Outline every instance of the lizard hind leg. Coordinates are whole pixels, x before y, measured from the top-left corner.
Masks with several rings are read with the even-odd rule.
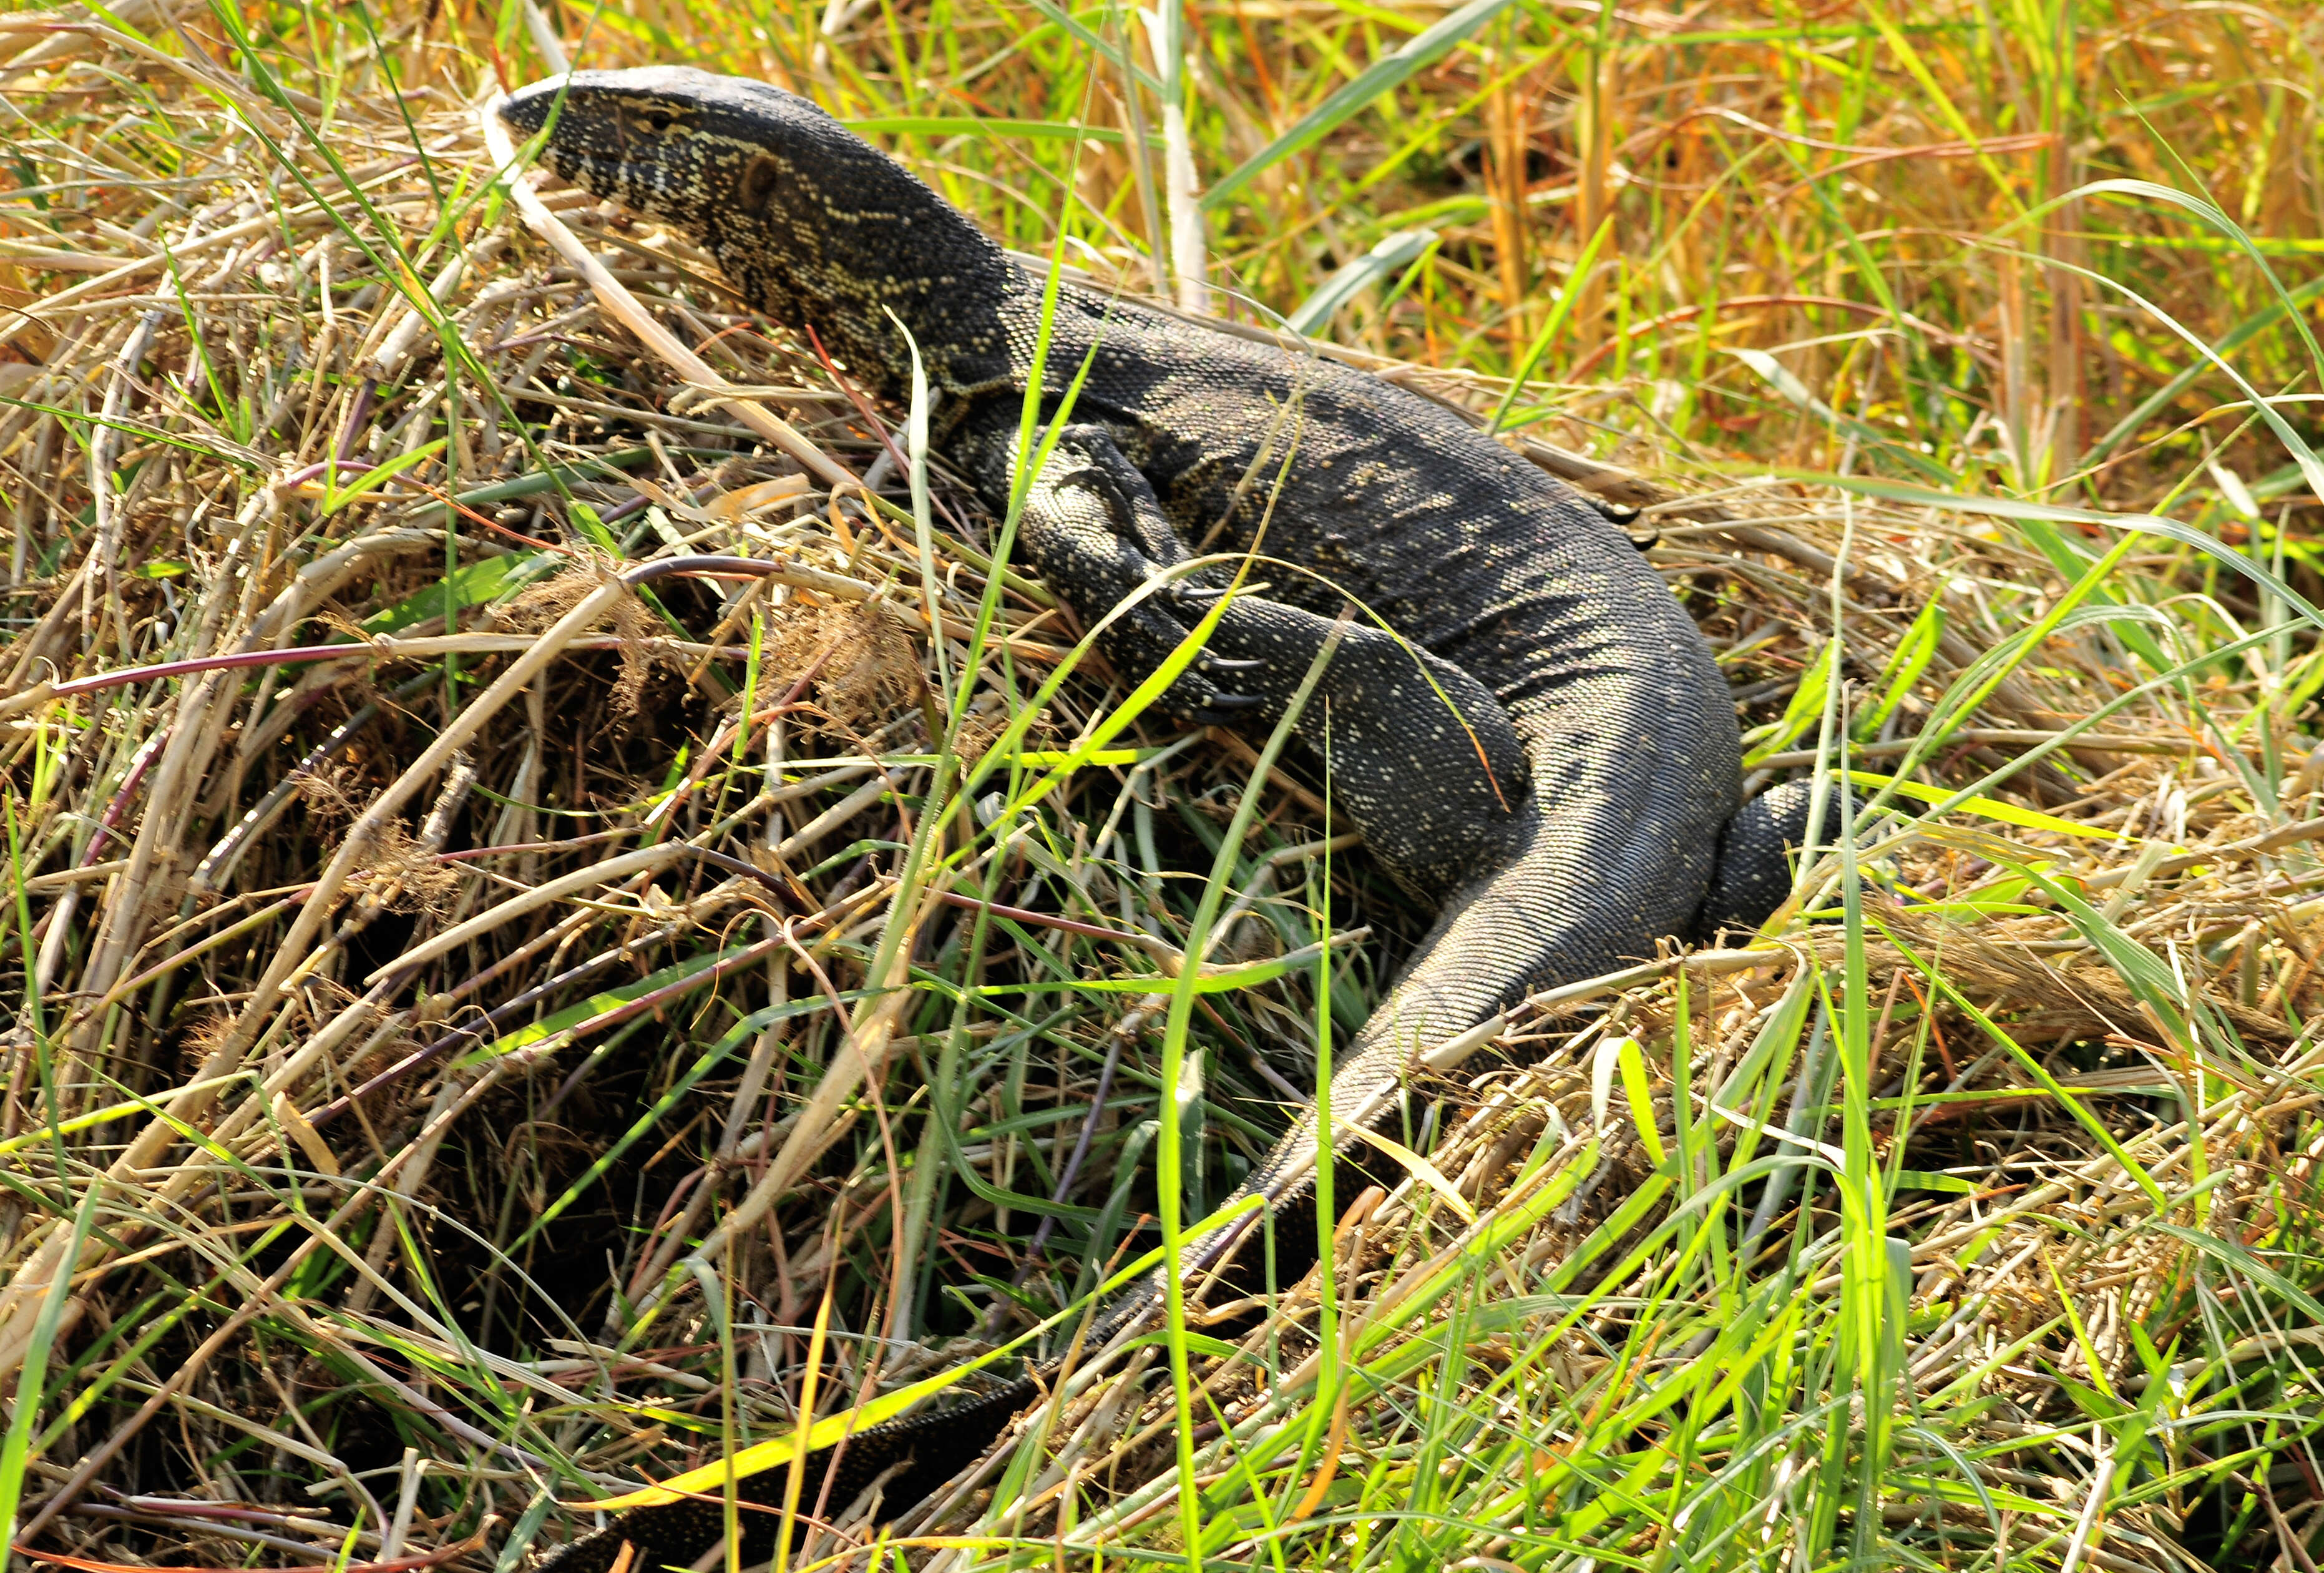
[[[1827,800],[1821,825],[1811,837],[1812,780],[1801,779],[1784,782],[1743,804],[1720,831],[1711,883],[1690,938],[1703,944],[1716,939],[1721,930],[1750,933],[1759,929],[1792,893],[1796,858],[1812,839],[1818,847],[1829,847],[1840,824],[1836,795]]]
[[[1181,585],[1156,586],[1152,582],[1190,556],[1163,513],[1151,485],[1121,451],[1112,432],[1100,424],[1069,425],[1026,491],[1020,538],[1036,568],[1087,625],[1101,625],[1098,644],[1123,678],[1134,684],[1150,676],[1184,641],[1197,620]],[[1163,708],[1197,724],[1222,723],[1261,704],[1205,651],[1162,696]],[[997,478],[1014,473],[1015,459],[1005,441],[986,444],[988,471]],[[1005,496],[1008,482],[1001,477],[988,488]]]
[[[1398,882],[1434,906],[1508,856],[1535,813],[1529,767],[1517,732],[1499,700],[1468,671],[1379,628],[1349,617],[1336,620],[1261,597],[1243,596],[1229,603],[1209,641],[1208,651],[1233,672],[1235,685],[1262,700],[1251,725],[1276,718],[1336,630],[1337,643],[1299,722],[1297,736],[1325,764],[1333,798],[1362,833],[1367,846]]]

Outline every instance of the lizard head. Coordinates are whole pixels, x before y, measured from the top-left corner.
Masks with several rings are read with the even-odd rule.
[[[540,136],[540,158],[555,174],[599,196],[682,228],[701,242],[752,303],[788,328],[811,327],[861,376],[893,394],[908,361],[889,311],[903,321],[941,376],[946,347],[969,348],[988,336],[975,319],[1017,276],[1005,254],[959,212],[898,163],[806,99],[770,85],[680,67],[576,72],[526,87],[502,102],[498,114],[521,136]]]

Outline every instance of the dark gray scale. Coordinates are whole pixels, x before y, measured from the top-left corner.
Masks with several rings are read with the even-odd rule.
[[[1187,719],[1267,726],[1329,641],[1338,641],[1299,736],[1328,755],[1335,791],[1370,848],[1438,920],[1333,1077],[1334,1117],[1361,1122],[1384,1111],[1414,1057],[1473,1029],[1533,990],[1605,972],[1719,926],[1756,928],[1791,888],[1785,851],[1806,829],[1805,792],[1787,790],[1739,810],[1739,745],[1729,693],[1696,628],[1615,520],[1435,404],[1342,365],[1204,329],[1136,304],[1066,289],[1052,325],[1042,397],[1051,417],[1086,367],[1062,439],[1028,489],[1021,547],[1130,681],[1148,676],[1185,638],[1231,577],[1213,569],[1185,578],[1194,552],[1253,553],[1265,594],[1236,599],[1165,702]],[[907,171],[804,100],[764,84],[661,69],[577,74],[524,89],[501,113],[527,135],[558,117],[541,155],[565,179],[692,232],[770,318],[816,332],[853,375],[892,400],[909,389],[908,331],[941,396],[936,442],[1001,510],[1018,480],[1018,432],[1041,318],[1041,283]],[[913,1482],[972,1462],[1034,1390],[1029,1384],[951,1414],[879,1428],[848,1443],[844,1480],[908,1460]],[[706,1519],[643,1509],[558,1554],[560,1573],[601,1573],[625,1536],[662,1562],[692,1560],[716,1538]],[[1319,1141],[1311,1118],[1286,1137],[1245,1188],[1276,1202],[1303,1188]],[[1098,1334],[1133,1328],[1159,1300],[1158,1274],[1109,1308]],[[1178,1265],[1191,1275],[1218,1258],[1229,1239],[1198,1240]],[[746,1495],[781,1489],[779,1471],[744,1483]]]

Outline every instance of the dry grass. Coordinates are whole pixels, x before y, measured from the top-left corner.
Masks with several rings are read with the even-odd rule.
[[[0,1474],[32,1554],[117,1564],[508,1567],[583,1522],[551,1502],[663,1476],[793,1426],[816,1324],[826,1412],[1065,1303],[1149,1235],[1157,1001],[1117,988],[1185,957],[1306,956],[1279,979],[1202,997],[1189,1203],[1222,1198],[1311,1071],[1319,1014],[1358,1022],[1419,921],[1339,842],[1297,766],[1269,782],[1214,939],[1188,925],[1252,751],[1139,726],[1047,797],[1029,790],[1125,697],[1093,661],[1028,711],[1079,633],[1037,584],[989,581],[992,520],[938,465],[927,559],[892,440],[809,348],[754,322],[686,243],[567,196],[551,203],[667,327],[802,436],[795,453],[658,361],[492,189],[469,96],[539,71],[523,11],[178,12],[136,4],[14,16],[0,34],[22,189],[0,209],[0,488],[12,510],[0,723],[14,890],[0,962],[14,1012],[0,1140],[0,1363],[17,1383]],[[2316,370],[2255,256],[2307,299],[2319,198],[2303,9],[2016,7],[1907,15],[1509,13],[1311,148],[1269,162],[1200,232],[1216,307],[1248,322],[1396,232],[1437,236],[1330,318],[1349,356],[1503,422],[1542,464],[1631,504],[1733,680],[1761,769],[1891,772],[1943,810],[1877,827],[1766,945],[1556,992],[1484,1062],[1423,1078],[1384,1197],[1337,1178],[1341,1274],[1185,1339],[1213,1356],[1196,1455],[1203,1542],[1185,1544],[1167,1401],[1111,1377],[1082,1386],[899,1532],[982,1537],[911,1564],[1093,1566],[1110,1556],[1286,1567],[2312,1567],[2320,1531],[2317,1167],[2324,1153],[2317,657],[2299,396]],[[1167,287],[1142,245],[1172,201],[1162,111],[1043,13],[939,4],[752,18],[653,6],[588,23],[592,61],[687,55],[792,80],[870,121],[1013,243]],[[1194,18],[1184,150],[1216,182],[1434,14],[1247,2]],[[862,1505],[834,1502],[795,1562],[868,1567]],[[616,583],[620,570],[706,553],[780,563],[771,578]],[[2287,401],[2273,430],[2172,322]],[[2218,199],[2215,223],[2095,178],[2193,186]],[[981,775],[949,821],[934,744]],[[1080,149],[1047,133],[1073,120],[1133,133]]]

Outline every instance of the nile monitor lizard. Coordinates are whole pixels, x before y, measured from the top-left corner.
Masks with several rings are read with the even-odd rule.
[[[1758,925],[1791,887],[1784,849],[1805,830],[1807,795],[1788,788],[1741,805],[1738,735],[1729,689],[1686,612],[1625,535],[1575,493],[1425,399],[1329,361],[1214,331],[1128,301],[1068,286],[1056,301],[1047,350],[1043,417],[1054,418],[1077,375],[1063,432],[1025,492],[1019,538],[1050,586],[1092,624],[1120,607],[1099,643],[1130,680],[1149,676],[1226,586],[1232,567],[1186,567],[1194,551],[1261,554],[1271,588],[1230,597],[1202,655],[1165,697],[1190,720],[1273,723],[1336,626],[1342,638],[1299,724],[1302,741],[1328,754],[1333,789],[1375,857],[1438,919],[1332,1078],[1334,1126],[1377,1117],[1416,1057],[1472,1030],[1533,990],[1606,972],[1653,952],[1657,939]],[[522,89],[500,110],[560,177],[695,236],[753,304],[788,328],[812,328],[851,374],[892,402],[908,397],[914,345],[937,395],[932,441],[1000,509],[1018,481],[1020,420],[1044,311],[1044,284],[912,174],[807,101],[774,87],[681,69],[577,73]],[[910,1460],[885,1501],[910,1500],[978,1456],[1035,1391],[1031,1377],[971,1405],[865,1431],[848,1443],[828,1499],[835,1509],[880,1471]],[[626,1538],[641,1568],[692,1562],[721,1536],[724,1513],[713,1504],[635,1509],[554,1558],[558,1573],[601,1573]],[[1316,1151],[1312,1113],[1264,1161],[1245,1186],[1272,1204],[1305,1183]],[[1141,1322],[1162,1296],[1158,1272],[1106,1310],[1101,1337]],[[1223,1248],[1218,1234],[1193,1243],[1180,1264],[1191,1272]],[[741,1483],[745,1497],[788,1475],[778,1469]],[[1341,616],[1352,601],[1396,632]]]

